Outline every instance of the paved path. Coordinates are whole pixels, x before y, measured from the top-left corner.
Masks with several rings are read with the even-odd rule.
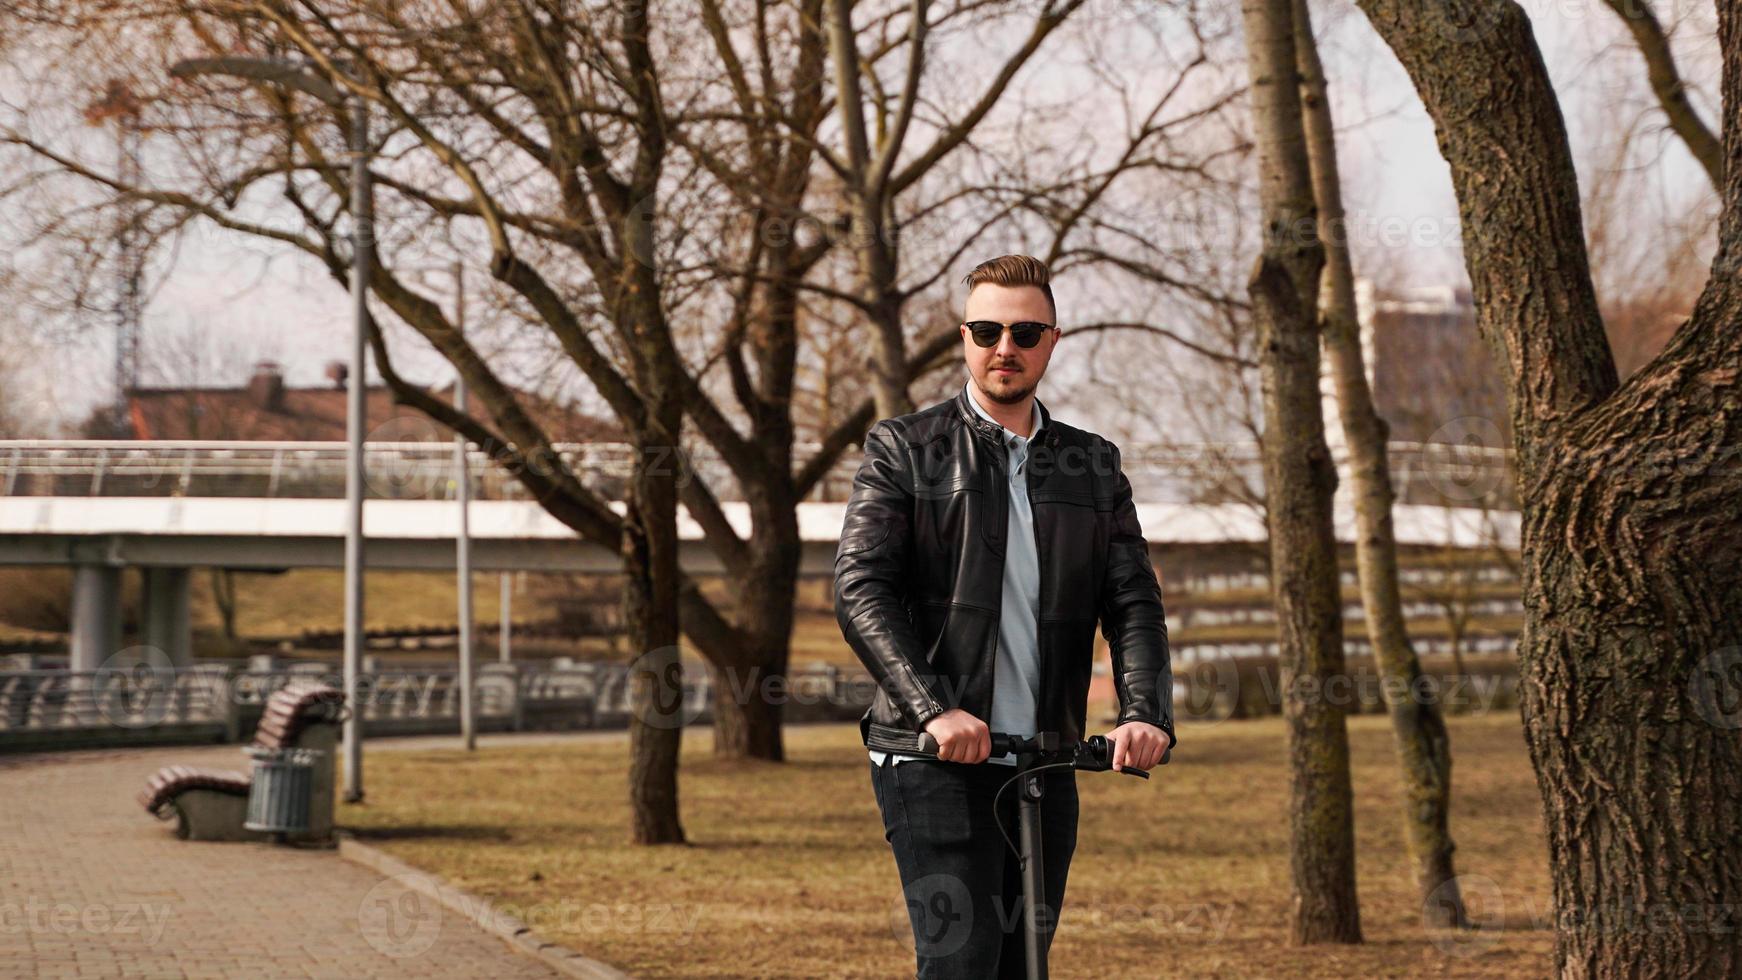
[[[248,762],[237,745],[76,752],[51,756],[0,757],[0,977],[317,978],[324,980],[553,977],[551,969],[396,881],[338,857],[336,851],[282,847],[258,843],[187,842],[175,839],[172,825],[153,820],[133,798],[154,771],[172,762],[245,769]]]

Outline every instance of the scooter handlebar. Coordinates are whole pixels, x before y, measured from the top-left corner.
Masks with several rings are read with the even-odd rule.
[[[1059,757],[1057,761],[1067,761],[1077,769],[1087,771],[1112,771],[1113,742],[1105,736],[1097,735],[1079,742],[1063,744],[1056,733],[1041,733],[1034,736],[1023,736],[994,731],[991,735],[991,750],[988,756],[1005,756],[1031,753],[1038,756]],[[919,737],[919,749],[923,754],[936,755],[939,749],[936,740],[929,732],[920,732]],[[1149,778],[1149,772],[1127,767],[1116,771],[1145,779]],[[1163,756],[1159,764],[1166,764],[1171,753],[1171,745]]]

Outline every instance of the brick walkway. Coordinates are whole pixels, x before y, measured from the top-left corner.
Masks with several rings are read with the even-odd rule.
[[[359,978],[502,978],[555,976],[547,967],[399,883],[339,857],[334,850],[297,849],[254,843],[187,842],[174,839],[173,825],[152,819],[133,798],[154,771],[171,762],[246,769],[239,745],[77,752],[58,756],[0,757],[0,978],[118,977]]]

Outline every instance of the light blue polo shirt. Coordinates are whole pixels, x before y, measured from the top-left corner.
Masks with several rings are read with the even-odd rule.
[[[1027,468],[1030,440],[1043,424],[1038,401],[1034,402],[1030,437],[1020,436],[1001,426],[1007,451],[1007,480],[1010,501],[991,715],[987,722],[991,731],[1030,736],[1036,733],[1039,686],[1038,637],[1039,582],[1040,574],[1031,507],[1027,491]],[[870,750],[870,760],[879,765],[924,757]],[[980,405],[968,381],[967,402],[982,418],[996,422]],[[1015,766],[1017,759],[1009,756],[992,756],[987,761]]]

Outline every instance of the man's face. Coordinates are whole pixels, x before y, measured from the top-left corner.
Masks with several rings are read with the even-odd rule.
[[[1045,331],[1036,347],[1025,349],[1018,346],[1009,330],[1002,331],[997,345],[982,349],[973,339],[971,333],[964,324],[960,328],[965,362],[977,387],[992,400],[1004,404],[1015,404],[1034,391],[1045,372],[1059,334],[1057,328]],[[1006,325],[1026,321],[1053,324],[1054,318],[1046,297],[1037,286],[1006,286],[990,283],[983,283],[973,288],[966,301],[964,323],[979,320],[996,321]]]

